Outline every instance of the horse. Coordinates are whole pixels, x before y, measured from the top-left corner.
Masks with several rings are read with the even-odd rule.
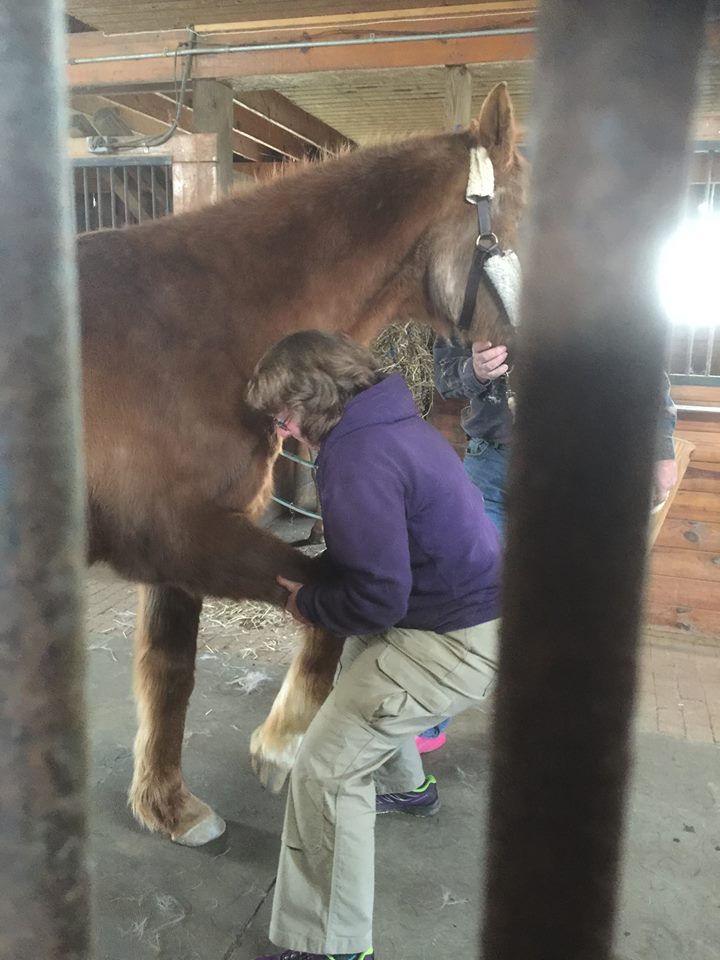
[[[100,231],[78,237],[78,249],[89,562],[106,562],[122,577],[139,585],[139,611],[134,647],[134,681],[138,721],[129,803],[139,823],[180,843],[198,845],[219,836],[226,824],[185,786],[180,764],[186,710],[193,686],[198,624],[204,597],[285,602],[276,575],[305,583],[316,577],[316,563],[258,525],[270,497],[272,470],[280,445],[270,419],[249,409],[243,393],[256,363],[268,346],[290,332],[309,327],[342,332],[367,344],[388,322],[410,316],[449,336],[455,329],[477,234],[474,210],[464,199],[471,149],[484,146],[494,168],[496,188],[492,229],[504,246],[513,247],[524,202],[526,164],[518,153],[512,103],[504,82],[492,91],[467,130],[368,147],[261,184],[215,206],[123,230]],[[302,734],[330,689],[342,642],[317,630],[307,630],[269,715],[252,739],[253,761],[263,783],[279,790]],[[492,296],[480,288],[471,334],[507,343],[510,334]]]

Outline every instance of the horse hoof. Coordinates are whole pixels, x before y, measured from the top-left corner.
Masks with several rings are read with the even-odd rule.
[[[226,822],[212,810],[209,815],[181,834],[171,834],[172,841],[180,845],[195,847],[203,845],[221,836],[226,831]]]
[[[284,738],[267,737],[262,726],[255,730],[251,737],[250,750],[253,769],[261,784],[271,792],[275,794],[280,792],[291,770],[303,738],[302,735],[291,735]]]

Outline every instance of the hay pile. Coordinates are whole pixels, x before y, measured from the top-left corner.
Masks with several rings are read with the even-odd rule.
[[[427,418],[432,408],[434,380],[432,345],[434,336],[433,331],[427,326],[411,321],[404,324],[396,323],[385,328],[374,341],[371,348],[382,364],[382,372],[399,372],[404,378],[412,393],[421,416]]]

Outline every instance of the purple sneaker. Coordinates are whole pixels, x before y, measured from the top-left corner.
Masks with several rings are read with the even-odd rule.
[[[439,811],[441,804],[438,794],[435,776],[430,775],[420,787],[407,793],[397,794],[385,794],[376,796],[376,814],[399,812],[425,817],[433,816]]]
[[[256,958],[256,960],[376,960],[372,948],[361,953],[343,954],[324,954],[320,955],[290,950],[283,951],[281,954],[268,955]]]

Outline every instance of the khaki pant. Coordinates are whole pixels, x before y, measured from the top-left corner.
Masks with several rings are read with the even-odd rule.
[[[378,792],[407,792],[423,784],[424,774],[413,737],[448,716],[480,702],[488,693],[496,673],[498,619],[475,627],[446,634],[395,628],[377,636],[347,639],[335,687],[309,727],[291,774],[269,938],[280,947],[313,953],[354,953],[372,947],[374,875],[375,776]]]

